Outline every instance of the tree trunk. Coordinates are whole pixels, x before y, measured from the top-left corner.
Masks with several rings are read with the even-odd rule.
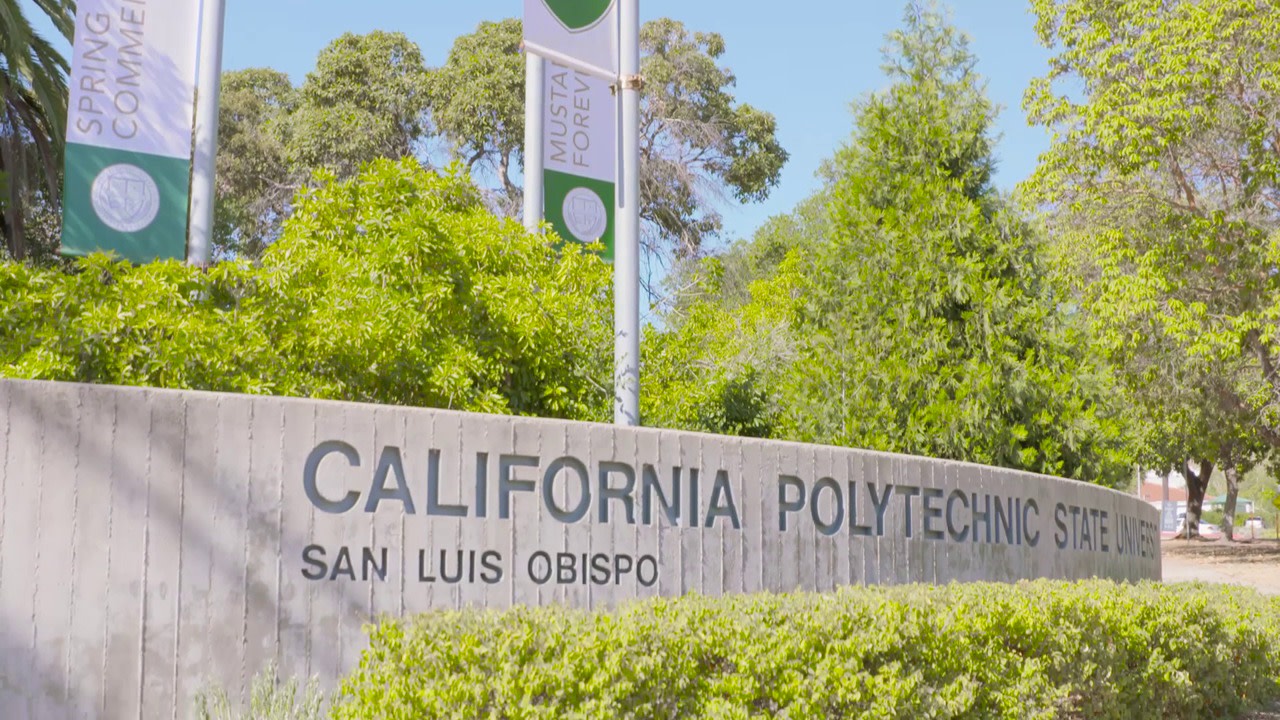
[[[1227,540],[1234,540],[1235,517],[1239,487],[1239,473],[1235,463],[1225,465],[1224,470],[1227,482],[1227,489],[1225,506],[1224,510],[1223,531]]]
[[[5,208],[4,229],[7,248],[12,259],[19,261],[25,260],[27,255],[25,236],[25,230],[22,213],[21,199],[13,197],[11,192],[11,197]]]
[[[1164,468],[1162,471],[1162,489],[1160,509],[1161,517],[1161,532],[1165,530],[1166,509],[1169,505],[1170,501],[1169,484],[1169,479],[1172,472],[1172,468]],[[1176,533],[1178,529],[1176,523],[1176,509],[1175,507],[1173,528],[1172,531]]]
[[[1192,539],[1199,538],[1199,531],[1198,527],[1201,519],[1204,497],[1214,465],[1213,460],[1201,459],[1198,464],[1198,471],[1191,471],[1191,461],[1184,462],[1183,467],[1187,483],[1188,499],[1185,520],[1185,526],[1178,536],[1179,538]]]
[[[499,174],[507,200],[507,206],[503,209],[505,215],[514,216],[518,215],[521,209],[523,196],[523,190],[515,185],[510,178],[510,156],[504,153],[500,158],[499,167]]]
[[[22,150],[18,136],[10,133],[7,137],[0,136],[0,167],[7,175],[7,196],[2,205],[4,217],[4,228],[6,245],[10,255],[14,260],[21,261],[26,258],[26,247],[21,188],[24,181],[24,169],[21,156]],[[11,110],[8,115],[9,130],[18,126]]]

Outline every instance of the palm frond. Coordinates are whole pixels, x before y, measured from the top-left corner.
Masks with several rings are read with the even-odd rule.
[[[60,173],[65,136],[68,97],[67,78],[70,64],[51,42],[35,31],[19,0],[0,0],[0,171],[6,178],[3,217],[6,244],[12,257],[23,258],[26,252],[24,233],[23,203],[42,185],[47,189],[48,200],[56,207],[59,203]],[[74,39],[75,5],[73,0],[33,0],[35,7],[49,18],[58,32],[68,40]]]

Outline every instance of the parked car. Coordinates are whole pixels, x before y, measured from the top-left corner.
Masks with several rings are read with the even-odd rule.
[[[1263,530],[1265,527],[1263,519],[1261,516],[1252,516],[1245,520],[1244,527],[1247,530],[1253,529],[1256,530]]]
[[[1204,522],[1200,522],[1198,526],[1199,534],[1203,538],[1212,540],[1221,538],[1222,535],[1221,528],[1213,524]],[[1180,533],[1185,529],[1185,514],[1180,514],[1178,518],[1178,528],[1177,532]]]

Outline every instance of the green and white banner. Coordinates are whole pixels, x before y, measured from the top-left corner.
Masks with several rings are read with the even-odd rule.
[[[617,0],[525,0],[524,41],[528,50],[549,60],[613,81],[617,78],[619,66],[619,32]]]
[[[611,91],[610,82],[584,72],[550,62],[545,62],[544,131],[544,217],[563,239],[588,243],[600,240],[605,247],[604,258],[612,262],[614,252],[617,151],[617,99]]]
[[[62,253],[82,256],[102,249],[139,264],[156,259],[185,258],[200,0],[79,0],[70,80]]]

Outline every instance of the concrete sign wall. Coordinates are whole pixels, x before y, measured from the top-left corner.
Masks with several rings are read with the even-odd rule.
[[[1057,578],[1159,579],[1158,513],[1136,498],[1089,485],[972,465],[841,449],[597,425],[298,400],[0,380],[0,718],[186,718],[199,687],[215,683],[242,697],[254,673],[275,660],[286,676],[318,676],[329,683],[354,667],[365,644],[363,622],[438,608],[557,603],[589,608],[660,595],[832,589],[840,585]]]

